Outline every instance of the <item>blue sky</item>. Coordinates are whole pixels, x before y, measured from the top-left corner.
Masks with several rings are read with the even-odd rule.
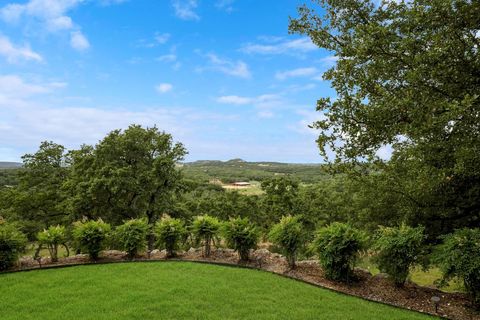
[[[241,158],[252,161],[321,162],[315,142],[317,134],[307,126],[322,115],[314,110],[318,97],[335,95],[328,82],[321,80],[322,73],[336,61],[333,56],[312,44],[308,38],[288,34],[288,17],[296,15],[296,9],[303,1],[285,0],[181,0],[32,0],[28,1],[0,0],[0,160],[17,162],[24,153],[34,152],[42,140],[52,140],[69,148],[76,148],[83,143],[94,144],[110,131],[117,128],[125,128],[132,123],[158,127],[172,134],[176,140],[185,144],[189,152],[186,160]]]

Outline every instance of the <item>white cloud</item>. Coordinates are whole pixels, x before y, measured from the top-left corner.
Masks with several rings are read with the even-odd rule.
[[[14,63],[20,60],[27,60],[42,61],[43,59],[39,54],[31,50],[28,45],[21,47],[16,46],[6,37],[0,34],[0,55],[5,57],[9,63]]]
[[[0,9],[0,16],[6,23],[15,23],[24,17],[32,19],[39,23],[39,27],[49,32],[71,31],[70,43],[73,48],[81,51],[89,48],[89,43],[85,35],[80,32],[80,29],[67,14],[71,10],[80,4],[88,2],[85,0],[31,0],[23,4],[8,4]]]
[[[66,87],[68,85],[64,82],[51,82],[43,84],[37,84],[29,83],[25,82],[22,78],[17,75],[0,75],[0,98],[4,101],[7,99],[22,99],[30,97],[38,94],[42,94],[52,92],[58,89]]]
[[[262,110],[264,111],[259,111],[257,114],[258,117],[261,118],[273,118],[275,116],[273,112],[268,110]]]
[[[88,40],[81,31],[75,31],[71,33],[71,35],[70,44],[72,48],[78,51],[84,51],[90,48],[90,44]]]
[[[47,21],[47,25],[48,27],[51,31],[68,30],[73,28],[73,22],[71,18],[67,16],[61,16],[59,17],[53,18]]]
[[[250,54],[254,54],[273,55],[280,54],[297,55],[302,53],[306,53],[318,49],[316,45],[312,43],[310,39],[306,37],[292,40],[285,40],[284,38],[272,37],[262,37],[263,43],[248,43],[242,46],[240,50],[243,52]]]
[[[289,129],[298,133],[305,135],[318,136],[320,132],[318,129],[310,128],[309,126],[318,121],[326,119],[323,113],[316,111],[304,110],[300,110],[296,113],[302,117],[302,119],[293,125],[289,126]]]
[[[177,60],[177,56],[174,54],[167,54],[165,55],[159,56],[157,59],[157,61],[164,62],[175,62]]]
[[[100,5],[105,6],[109,6],[114,5],[121,4],[130,0],[100,0]]]
[[[217,98],[217,102],[225,104],[229,104],[240,105],[251,104],[255,100],[254,98],[237,96],[235,95],[231,95],[227,96],[222,96]]]
[[[157,43],[161,44],[165,44],[170,38],[172,36],[168,33],[156,33],[155,35],[155,39]]]
[[[221,72],[225,74],[241,78],[251,78],[251,73],[247,64],[241,60],[233,61],[225,58],[221,58],[214,54],[207,54],[206,56],[209,61],[209,65],[206,67],[200,67],[195,70],[199,71],[208,70],[213,70]]]
[[[322,66],[329,67],[334,66],[338,60],[338,57],[333,55],[329,55],[331,56],[327,56],[320,59],[320,62],[324,65]]]
[[[225,104],[240,105],[246,105],[250,104],[262,108],[267,108],[275,106],[281,104],[283,101],[281,96],[277,94],[265,94],[253,97],[249,97],[233,95],[220,96],[215,100],[219,103]]]
[[[0,9],[0,12],[3,19],[8,22],[13,22],[19,19],[23,16],[30,16],[41,20],[48,23],[53,19],[57,19],[64,16],[66,12],[67,12],[83,1],[84,0],[31,0],[24,4],[9,4]]]
[[[199,20],[200,16],[195,12],[195,10],[198,6],[198,4],[197,0],[172,0],[172,5],[174,9],[175,13],[176,16],[181,19],[186,20]]]
[[[173,85],[169,83],[161,83],[155,87],[156,91],[162,94],[165,93],[169,92],[173,89]]]
[[[220,10],[222,10],[228,13],[230,13],[234,11],[233,5],[235,1],[236,0],[217,0],[216,4],[215,2],[215,7]]]
[[[285,80],[289,78],[296,77],[301,77],[310,76],[315,74],[319,71],[316,68],[312,67],[309,67],[305,68],[299,68],[291,70],[279,72],[276,73],[275,78],[279,80]]]

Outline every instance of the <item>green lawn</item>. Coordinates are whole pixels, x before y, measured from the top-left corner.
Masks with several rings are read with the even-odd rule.
[[[0,318],[4,320],[11,319],[210,319],[434,319],[424,315],[379,304],[340,294],[261,271],[185,262],[153,262],[149,263],[120,263],[104,265],[92,265],[6,274],[0,274]]]

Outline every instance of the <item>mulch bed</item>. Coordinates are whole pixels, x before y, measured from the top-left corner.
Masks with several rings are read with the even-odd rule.
[[[469,307],[470,303],[465,294],[459,293],[447,293],[437,289],[420,286],[410,282],[402,288],[397,288],[387,276],[380,274],[373,277],[367,270],[355,269],[356,281],[349,284],[331,281],[325,278],[324,273],[316,260],[298,261],[296,269],[289,269],[285,258],[279,254],[269,252],[267,249],[259,249],[251,253],[251,261],[240,263],[237,254],[231,249],[216,248],[208,259],[203,257],[201,249],[192,248],[185,252],[179,252],[176,260],[208,262],[235,265],[260,269],[297,279],[319,286],[343,293],[360,297],[369,300],[380,302],[399,307],[457,320],[467,320],[480,319],[480,314],[475,312]],[[83,254],[59,259],[58,263],[52,263],[49,258],[42,258],[39,262],[27,256],[21,258],[15,271],[36,269],[46,267],[74,265],[90,263],[88,255]],[[114,250],[103,251],[97,263],[125,261],[128,256],[123,252]],[[166,251],[153,250],[149,257],[145,255],[137,257],[135,261],[154,260],[166,260]],[[435,312],[435,307],[431,300],[433,296],[441,297],[437,312]]]

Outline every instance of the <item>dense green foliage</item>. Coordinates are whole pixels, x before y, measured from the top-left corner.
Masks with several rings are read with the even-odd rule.
[[[77,246],[82,252],[88,253],[91,259],[95,260],[98,258],[100,251],[104,249],[106,246],[109,234],[111,229],[109,224],[104,222],[100,219],[96,220],[80,221],[74,222],[73,236]]]
[[[152,227],[162,211],[167,207],[180,178],[180,172],[176,168],[177,162],[183,159],[186,152],[182,144],[173,142],[171,135],[160,131],[157,127],[147,128],[132,124],[128,129],[112,131],[94,147],[84,145],[80,150],[70,151],[69,160],[71,173],[65,188],[70,194],[66,202],[67,209],[76,217],[85,216],[92,218],[100,217],[116,224],[125,219],[138,218],[146,218],[148,223]],[[149,237],[149,249],[153,248],[153,237]]]
[[[6,188],[1,195],[3,215],[9,218],[9,220],[15,219],[23,225],[23,229],[29,236],[29,238],[34,239],[39,231],[52,225],[63,224],[68,221],[68,213],[63,209],[62,205],[65,195],[62,191],[62,186],[66,179],[68,174],[68,170],[65,166],[65,147],[51,142],[42,142],[38,151],[34,154],[27,154],[22,157],[24,165],[24,169],[17,171],[18,177],[18,185],[14,188]]]
[[[56,226],[51,226],[45,229],[37,234],[37,239],[40,246],[47,246],[51,258],[53,262],[58,261],[58,249],[60,245],[64,245],[67,249],[66,241],[67,243],[67,236],[66,227],[58,225]]]
[[[363,233],[347,224],[336,222],[319,229],[317,232],[312,246],[319,256],[319,260],[327,278],[334,280],[349,282],[352,278],[353,274],[353,269],[357,260],[360,250],[364,247],[365,237]]]
[[[15,226],[7,222],[0,217],[0,270],[6,270],[12,267],[16,262],[20,253],[24,250],[27,240],[24,234],[18,230]]]
[[[376,1],[350,0],[319,0],[310,5],[299,8],[299,17],[290,21],[290,31],[307,35],[320,47],[331,51],[337,61],[333,67],[324,74],[324,79],[330,81],[337,94],[336,99],[321,98],[316,107],[325,116],[313,126],[322,131],[317,141],[321,152],[327,159],[332,150],[336,161],[346,170],[362,173],[360,160],[367,160],[379,176],[366,177],[364,183],[380,202],[394,203],[386,213],[412,225],[423,225],[431,240],[458,227],[480,227],[480,166],[480,114],[480,68],[478,28],[480,21],[480,3],[476,1],[453,0],[437,1],[388,1],[381,5]],[[393,151],[390,161],[386,161],[390,147]],[[380,215],[376,223],[389,219]]]
[[[217,218],[206,215],[198,216],[194,218],[191,228],[191,231],[193,236],[197,242],[202,243],[204,250],[203,252],[205,257],[209,257],[211,252],[211,246],[219,234],[221,224]]]
[[[239,268],[183,262],[157,262],[155,263],[124,263],[82,266],[51,270],[45,270],[0,275],[0,310],[2,310],[2,320],[37,319],[62,320],[66,318],[103,320],[110,319],[203,319],[207,320],[242,319],[342,320],[347,319],[368,320],[372,319],[385,320],[409,320],[432,319],[432,317],[415,312],[392,307],[341,294],[268,273]]]
[[[134,258],[138,253],[146,248],[147,242],[147,235],[149,231],[149,227],[145,219],[131,219],[126,221],[121,225],[116,228],[115,233],[116,240],[120,248],[124,251],[126,251],[130,259]]]
[[[157,240],[157,244],[161,249],[165,248],[167,252],[167,257],[175,257],[175,250],[179,249],[180,242],[186,238],[187,232],[183,221],[182,220],[169,217],[164,217],[156,223],[155,229],[155,233]]]
[[[255,225],[254,225],[246,218],[234,218],[225,222],[223,226],[223,231],[227,246],[237,251],[242,261],[249,261],[249,253],[250,249],[255,249],[259,238],[259,232]]]
[[[301,216],[284,216],[278,223],[273,226],[269,234],[269,238],[274,244],[278,246],[287,259],[290,268],[295,268],[296,258],[300,250],[305,246],[306,236],[304,228],[301,222]]]
[[[381,271],[388,274],[394,281],[397,286],[402,286],[405,282],[409,274],[410,269],[417,264],[421,263],[421,256],[424,249],[424,236],[422,227],[413,228],[403,225],[398,228],[380,228],[373,248],[376,252],[375,261]]]
[[[444,275],[444,280],[446,281],[452,278],[457,278],[462,280],[467,291],[470,295],[475,308],[480,309],[480,229],[460,229],[451,234],[444,237],[444,242],[440,247],[436,257],[437,262]]]

